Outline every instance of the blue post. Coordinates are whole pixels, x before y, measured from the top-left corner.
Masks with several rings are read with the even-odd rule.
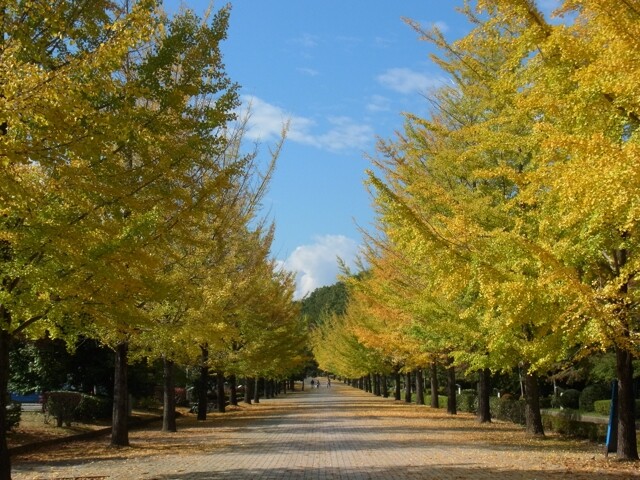
[[[618,391],[617,380],[612,381],[612,389],[610,410],[609,421],[607,430],[606,445],[606,456],[611,452],[616,452],[617,450],[618,417]]]

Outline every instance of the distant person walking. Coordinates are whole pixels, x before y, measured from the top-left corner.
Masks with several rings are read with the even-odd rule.
[[[330,388],[331,386],[331,380],[329,377],[327,380],[327,388]]]

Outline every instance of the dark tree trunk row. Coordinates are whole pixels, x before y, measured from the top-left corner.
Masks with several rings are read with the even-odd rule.
[[[116,446],[129,446],[128,429],[128,381],[127,377],[128,369],[128,342],[122,341],[117,346],[115,350],[115,358],[114,393],[113,411],[111,441],[111,445]]]
[[[542,422],[542,418],[540,409],[538,379],[538,375],[534,373],[527,373],[525,376],[525,399],[526,405],[525,409],[526,425],[526,429],[527,433],[537,436],[544,436],[544,430]]]
[[[164,384],[163,413],[163,418],[162,431],[169,432],[177,432],[175,409],[176,405],[175,398],[175,387],[174,366],[174,362],[163,356]]]
[[[618,425],[617,446],[616,453],[618,458],[624,460],[638,460],[637,439],[635,425],[635,402],[633,388],[633,356],[627,351],[621,348],[616,348],[616,371],[618,382],[618,413],[619,411]]]
[[[208,349],[206,345],[204,345],[200,347],[201,349],[201,358],[200,373],[198,393],[198,407],[197,420],[202,421],[206,420],[207,416],[208,400],[207,394],[208,392],[209,378],[208,355]]]
[[[449,366],[447,369],[447,413],[453,415],[457,415],[456,381],[456,377],[455,368],[449,360]]]
[[[230,394],[230,405],[236,406],[238,405],[237,390],[237,378],[235,374],[231,374],[229,378]]]
[[[435,361],[431,363],[431,408],[439,408],[439,404],[438,391],[439,389],[437,371],[437,364]]]
[[[424,378],[422,369],[418,368],[415,372],[416,386],[416,405],[425,405],[424,382]]]
[[[216,398],[217,400],[216,405],[218,413],[225,413],[226,409],[225,379],[224,372],[219,370],[216,373]]]
[[[0,304],[0,480],[11,480],[11,464],[6,435],[8,428],[7,409],[8,388],[9,374],[9,364],[10,334],[3,327],[10,324],[10,315]]]
[[[478,372],[478,403],[477,420],[481,423],[491,422],[490,403],[489,404],[490,392],[490,369],[483,369]]]
[[[412,376],[411,372],[407,372],[406,374],[405,389],[405,403],[411,403],[412,399]]]

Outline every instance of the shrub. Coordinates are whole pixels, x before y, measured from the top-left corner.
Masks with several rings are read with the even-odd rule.
[[[152,396],[147,397],[143,397],[136,400],[135,404],[136,408],[143,410],[154,410],[162,407],[162,401]]]
[[[606,435],[606,425],[580,421],[576,420],[576,412],[572,410],[568,409],[560,412],[556,415],[543,415],[543,425],[545,429],[554,431],[561,434],[581,438],[587,438],[592,441],[603,441]]]
[[[595,413],[602,415],[608,416],[610,412],[611,400],[596,400],[598,401],[594,401],[594,409]]]
[[[73,414],[73,418],[77,421],[87,422],[92,420],[109,418],[112,415],[113,401],[111,397],[97,396],[82,394],[81,399]]]
[[[443,408],[446,409],[447,407],[447,396],[442,395],[438,395],[438,402],[439,408]],[[431,395],[425,395],[425,405],[430,406],[431,404]]]
[[[63,424],[70,426],[74,416],[74,412],[76,408],[81,402],[82,396],[79,392],[63,391],[46,393],[44,401],[46,418],[50,415],[56,419],[56,425],[60,428]]]
[[[568,389],[559,394],[559,405],[561,408],[578,409],[579,405],[580,391],[573,389]]]
[[[21,407],[21,403],[12,401],[7,405],[7,425],[6,430],[9,431],[18,426],[21,419],[21,414],[22,410]]]
[[[610,410],[611,400],[598,400],[594,402],[594,411],[598,414],[607,416],[610,414]],[[640,400],[636,399],[635,402],[635,417],[640,419]]]
[[[176,405],[184,406],[188,405],[187,397],[185,388],[177,387],[175,389],[175,395]]]
[[[610,389],[603,385],[590,385],[586,386],[580,395],[579,400],[579,408],[584,411],[590,412],[594,411],[594,402],[599,400],[603,400],[609,398],[611,394]]]
[[[475,391],[471,390],[465,390],[456,396],[457,403],[457,407],[459,411],[469,413],[476,413],[477,409],[477,396]]]
[[[547,409],[552,407],[553,398],[551,397],[541,397],[539,400],[541,409]]]
[[[526,423],[525,410],[525,406],[526,404],[524,400],[517,400],[510,396],[505,395],[499,398],[497,397],[490,397],[490,405],[491,415],[495,418],[523,425]]]

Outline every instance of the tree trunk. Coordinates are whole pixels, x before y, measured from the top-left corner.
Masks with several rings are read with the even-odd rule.
[[[167,432],[177,432],[175,409],[176,405],[175,398],[174,362],[163,356],[164,384],[163,419],[162,431]]]
[[[262,381],[262,378],[256,378],[255,380],[253,400],[255,404],[260,403],[260,385]]]
[[[0,330],[0,480],[11,480],[11,466],[6,433],[8,429],[7,408],[7,400],[9,395],[8,388],[10,360],[9,359],[10,340],[11,338],[9,332],[2,328]],[[0,320],[3,326],[11,324],[8,312],[0,304]]]
[[[490,369],[483,369],[478,372],[478,405],[477,418],[478,422],[483,423],[491,422],[490,403],[489,404],[490,390]]]
[[[244,403],[251,404],[252,391],[251,386],[251,378],[247,377],[245,377],[244,381],[245,385],[244,398]]]
[[[381,380],[382,395],[384,398],[388,398],[389,396],[388,386],[387,381],[387,375],[383,373]]]
[[[450,360],[447,370],[447,413],[453,415],[457,415],[456,380],[455,369]]]
[[[544,430],[542,422],[542,418],[540,409],[538,380],[538,375],[535,373],[525,373],[525,397],[526,405],[525,409],[526,423],[526,429],[527,433],[537,436],[544,436]]]
[[[394,400],[399,401],[401,400],[401,376],[399,372],[400,371],[396,369],[394,373],[395,381]]]
[[[431,383],[431,408],[439,408],[439,404],[438,391],[439,389],[437,371],[437,364],[435,361],[431,363],[431,373],[430,377]]]
[[[128,352],[128,343],[124,341],[118,344],[115,350],[114,396],[112,426],[111,441],[111,446],[129,446],[128,431],[128,383],[127,374]]]
[[[423,372],[421,368],[415,370],[416,386],[416,405],[425,405],[424,385],[424,381]]]
[[[200,373],[198,399],[198,409],[197,420],[203,421],[207,419],[208,397],[209,376],[208,357],[208,348],[206,345],[201,347],[201,358]]]
[[[633,358],[631,354],[622,348],[616,347],[616,371],[618,382],[618,416],[617,454],[617,458],[621,460],[638,460],[637,440],[635,426],[635,401],[633,391],[633,367],[632,362]]]
[[[218,370],[216,373],[216,387],[217,409],[218,413],[226,413],[226,405],[225,382],[225,377],[223,371]]]
[[[230,405],[236,406],[238,405],[237,392],[237,379],[235,374],[234,374],[229,377],[230,395]]]
[[[407,372],[405,378],[406,378],[405,387],[405,402],[407,403],[411,403],[412,399],[412,372]]]

